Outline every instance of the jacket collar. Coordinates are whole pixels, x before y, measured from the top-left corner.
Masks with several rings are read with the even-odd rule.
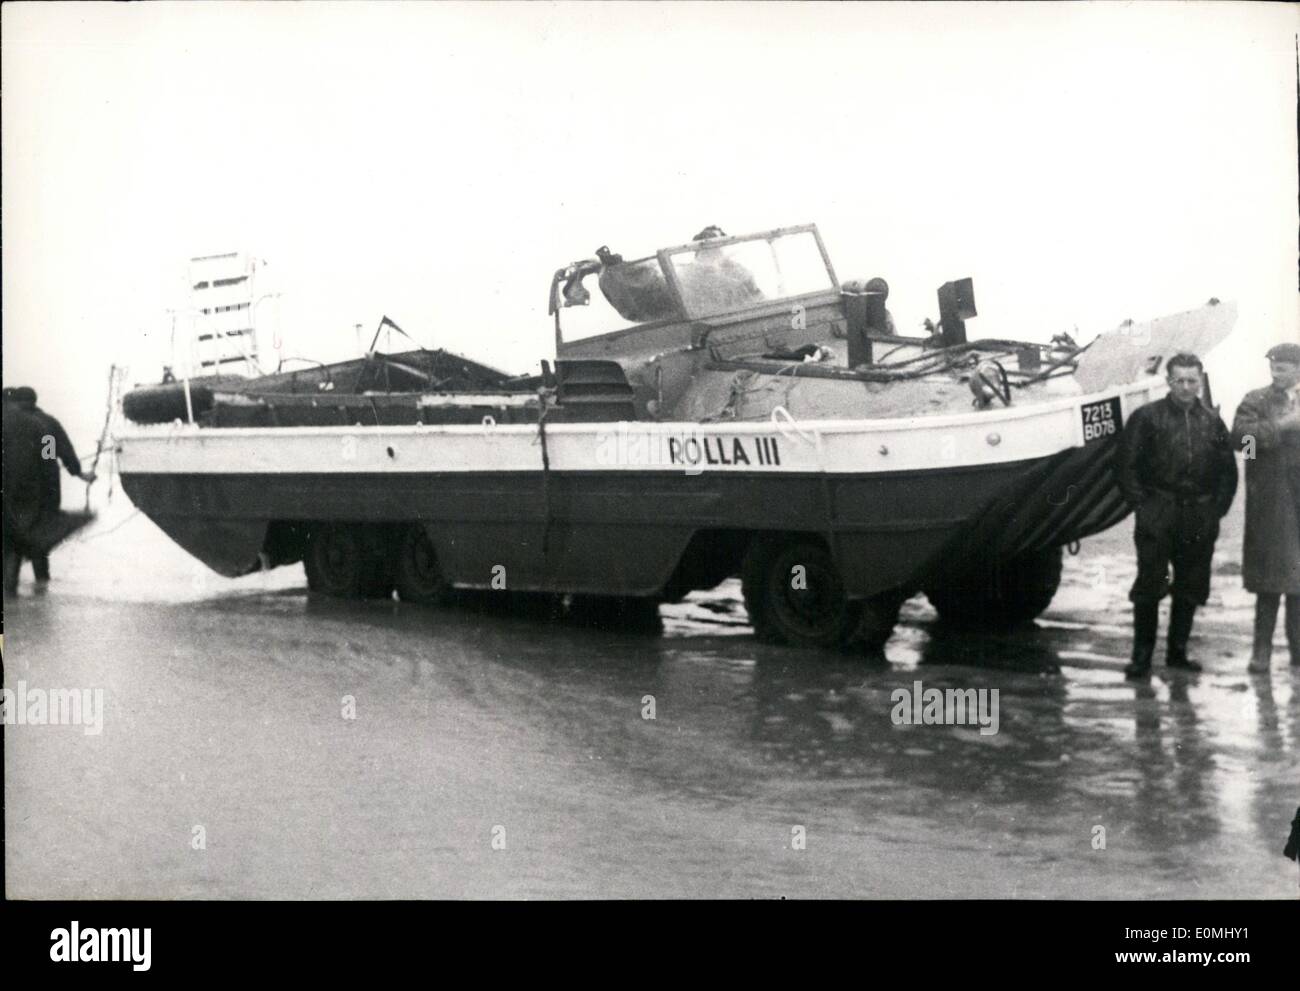
[[[1197,415],[1208,411],[1202,398],[1197,398],[1199,399],[1187,409],[1190,414]],[[1172,394],[1168,394],[1164,397],[1164,401],[1172,411],[1182,414],[1185,408],[1179,404],[1173,399]]]

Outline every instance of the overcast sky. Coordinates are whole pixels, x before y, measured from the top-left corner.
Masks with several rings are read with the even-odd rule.
[[[166,357],[167,308],[179,304],[186,258],[237,249],[267,260],[262,287],[284,293],[259,309],[263,326],[278,328],[285,353],[334,360],[355,354],[355,326],[389,315],[418,338],[522,373],[554,353],[545,295],[553,269],[604,244],[630,256],[685,241],[708,223],[737,233],[811,221],[819,224],[841,279],[885,276],[900,330],[937,315],[936,286],[972,275],[980,314],[971,335],[1041,339],[1078,326],[1083,340],[1122,321],[1192,308],[1212,296],[1240,301],[1240,328],[1210,363],[1220,401],[1266,380],[1262,352],[1274,340],[1297,340],[1296,6],[1280,4],[566,4],[254,4],[4,4],[2,67],[4,384],[32,384],[83,450],[94,448],[110,363],[130,361],[132,381],[155,380]]]

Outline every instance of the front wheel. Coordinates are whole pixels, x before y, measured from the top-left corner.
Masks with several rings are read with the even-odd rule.
[[[862,616],[862,603],[850,601],[846,596],[842,578],[832,556],[825,546],[814,540],[796,538],[784,541],[759,540],[750,550],[742,567],[742,587],[745,605],[756,636],[761,640],[796,646],[821,647],[847,647],[857,636]]]
[[[1010,561],[1000,562],[981,576],[972,577],[963,582],[925,590],[927,597],[945,622],[966,629],[1006,630],[1033,620],[1049,606],[1060,584],[1063,556],[1060,547],[1023,555]]]
[[[443,577],[432,542],[423,526],[417,523],[407,526],[403,531],[399,541],[395,570],[395,583],[400,598],[405,602],[424,603],[428,604],[445,602],[450,594],[450,586]]]
[[[359,524],[325,524],[314,528],[309,536],[303,559],[310,591],[340,598],[383,598],[391,594],[393,582],[385,545],[377,528]]]

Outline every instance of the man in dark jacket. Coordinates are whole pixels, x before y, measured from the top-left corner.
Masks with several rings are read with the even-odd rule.
[[[1218,415],[1201,401],[1202,364],[1194,354],[1177,354],[1167,362],[1168,396],[1139,408],[1130,417],[1121,437],[1117,467],[1118,481],[1125,498],[1136,513],[1135,539],[1139,570],[1129,596],[1134,606],[1134,646],[1126,675],[1133,679],[1149,676],[1158,628],[1158,603],[1168,591],[1172,594],[1166,665],[1196,671],[1200,666],[1186,657],[1196,607],[1208,600],[1212,557],[1221,518],[1231,506],[1237,487],[1237,470],[1229,433]],[[1171,563],[1174,581],[1168,580]]]
[[[5,390],[3,412],[3,573],[5,596],[15,595],[22,559],[35,553],[29,539],[41,520],[44,492],[41,450],[44,425],[39,419],[13,402],[11,390]]]
[[[32,419],[39,427],[39,449],[40,509],[43,516],[57,515],[61,504],[61,477],[59,467],[60,461],[72,475],[89,482],[94,480],[93,474],[84,473],[74,448],[63,427],[57,419],[39,408],[36,403],[37,395],[32,388],[24,386],[6,390],[4,398],[7,405],[12,404]],[[22,556],[31,558],[35,578],[38,583],[48,582],[50,577],[48,553],[29,548]],[[15,421],[16,429],[23,433],[28,428]],[[18,577],[15,568],[14,583]]]
[[[1245,454],[1247,503],[1243,561],[1244,587],[1257,595],[1252,655],[1248,670],[1258,674],[1270,670],[1273,636],[1282,595],[1286,597],[1286,633],[1292,665],[1300,665],[1300,344],[1280,344],[1267,353],[1273,385],[1248,393],[1238,408],[1233,425],[1233,440]]]

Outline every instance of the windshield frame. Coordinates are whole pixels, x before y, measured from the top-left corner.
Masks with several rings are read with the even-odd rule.
[[[677,324],[708,323],[735,319],[739,314],[773,312],[788,308],[791,304],[823,299],[829,294],[840,293],[840,284],[816,224],[803,224],[708,240],[708,245],[719,247],[754,241],[770,241],[789,235],[811,232],[830,280],[829,287],[793,296],[750,302],[731,308],[702,315],[688,311],[682,288],[672,261],[673,255],[698,251],[704,242],[692,241],[661,249],[651,255],[631,259],[629,263],[634,264],[657,260],[670,292],[677,304],[680,315],[644,323],[630,323],[607,330],[570,337],[565,332],[575,330],[572,319],[566,321],[565,311],[571,308],[560,300],[560,286],[564,269],[558,270],[553,278],[550,310],[553,315],[556,351],[557,355],[567,347],[598,339],[615,340]],[[607,300],[603,304],[614,310]]]
[[[789,303],[822,296],[829,292],[838,292],[840,284],[827,251],[815,223],[778,228],[749,234],[696,241],[661,249],[656,253],[668,284],[687,320],[707,320],[733,313]],[[772,242],[780,238],[801,233],[812,233],[830,282],[826,287],[800,294],[747,302],[721,310],[705,313],[693,312],[687,305],[687,295],[684,291],[672,260],[673,255],[697,252],[704,245],[713,248],[722,248],[735,244],[758,241]]]

